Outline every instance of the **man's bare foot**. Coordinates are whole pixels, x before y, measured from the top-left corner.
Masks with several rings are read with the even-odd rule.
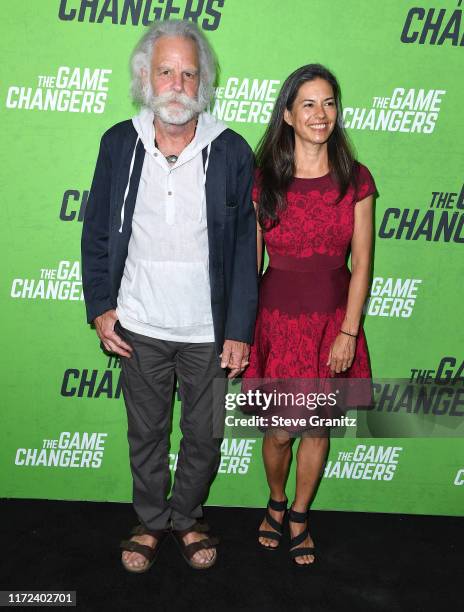
[[[215,548],[210,548],[197,551],[191,558],[191,561],[196,564],[205,565],[210,564],[213,560],[217,553]],[[187,545],[203,540],[208,539],[208,536],[204,533],[193,531],[191,531],[181,538],[186,546]]]
[[[131,568],[136,570],[140,570],[147,566],[149,562],[147,558],[137,552],[123,551],[122,555],[122,559],[125,564]],[[149,535],[132,536],[129,540],[145,545],[149,546],[154,549],[155,549],[158,543],[157,539]]]

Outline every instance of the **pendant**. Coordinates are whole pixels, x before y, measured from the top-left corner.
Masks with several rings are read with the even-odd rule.
[[[171,155],[169,155],[165,156],[165,158],[168,162],[169,163],[173,164],[177,162],[178,158],[178,156],[173,154]]]

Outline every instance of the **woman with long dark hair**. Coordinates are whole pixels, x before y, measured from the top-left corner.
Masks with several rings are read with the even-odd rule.
[[[299,68],[286,79],[278,96],[270,123],[257,149],[258,167],[253,195],[258,217],[258,268],[262,265],[263,239],[269,256],[269,265],[261,281],[259,309],[249,367],[244,376],[244,384],[252,386],[250,379],[298,379],[369,378],[371,374],[366,343],[361,324],[362,309],[368,290],[372,249],[374,181],[367,168],[356,161],[344,132],[339,85],[334,75],[321,65],[311,64]],[[324,428],[302,431],[296,458],[296,493],[288,515],[290,532],[290,556],[298,566],[307,566],[315,560],[315,549],[307,525],[307,512],[321,474],[328,448],[328,433]],[[279,545],[287,504],[285,488],[291,458],[292,438],[288,430],[268,428],[263,441],[263,456],[270,493],[270,500],[258,534],[260,545],[271,551]],[[351,275],[345,262],[351,250]]]

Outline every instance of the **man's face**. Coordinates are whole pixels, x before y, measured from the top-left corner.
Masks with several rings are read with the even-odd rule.
[[[199,112],[197,99],[199,84],[199,63],[197,47],[193,40],[178,36],[173,37],[163,36],[155,42],[153,49],[150,80],[153,96],[150,102],[150,106],[155,113],[163,122],[181,125],[189,121]]]

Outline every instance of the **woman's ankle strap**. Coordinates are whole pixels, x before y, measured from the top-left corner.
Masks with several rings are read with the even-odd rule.
[[[283,511],[287,509],[288,500],[279,501],[273,500],[275,499],[270,498],[268,504],[268,506],[272,509],[276,511]]]
[[[289,520],[293,522],[304,523],[307,519],[308,511],[304,512],[298,512],[293,509],[293,507],[291,507],[289,513]]]

